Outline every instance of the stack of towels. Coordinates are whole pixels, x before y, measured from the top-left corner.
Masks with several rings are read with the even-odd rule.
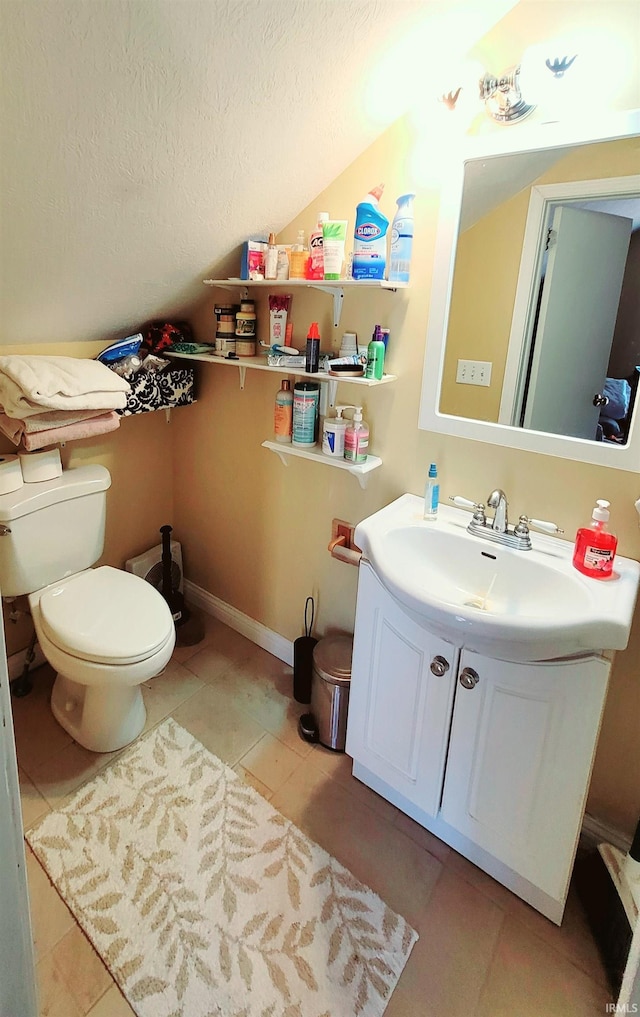
[[[59,443],[108,432],[120,427],[120,417],[114,410],[125,408],[130,384],[99,361],[55,356],[0,356],[0,429],[13,443],[31,451]]]

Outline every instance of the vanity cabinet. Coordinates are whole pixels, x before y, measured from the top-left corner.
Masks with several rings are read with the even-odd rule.
[[[493,659],[454,645],[429,631],[388,593],[366,560],[362,560],[359,578],[346,751],[354,758],[353,774],[557,923],[561,920],[582,820],[611,662],[598,655],[537,663],[513,663]]]

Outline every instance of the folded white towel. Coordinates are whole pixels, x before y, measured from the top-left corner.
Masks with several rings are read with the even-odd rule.
[[[8,417],[21,420],[47,410],[78,410],[91,409],[106,410],[125,408],[126,396],[130,389],[129,383],[98,361],[68,357],[28,356],[0,356],[0,403]]]

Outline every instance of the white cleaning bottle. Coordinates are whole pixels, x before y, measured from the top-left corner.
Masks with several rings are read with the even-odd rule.
[[[325,417],[323,425],[323,429],[322,452],[327,455],[340,458],[344,458],[345,438],[346,430],[349,422],[341,415],[347,407],[340,405],[336,405],[336,417]]]
[[[413,202],[415,195],[411,193],[400,196],[397,200],[397,208],[392,225],[388,280],[398,282],[409,282],[414,229],[413,218]]]

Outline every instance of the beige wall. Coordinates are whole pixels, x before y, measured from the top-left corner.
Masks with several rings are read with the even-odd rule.
[[[564,157],[527,187],[499,205],[462,234],[458,241],[440,406],[443,413],[496,422],[498,418],[507,353],[531,188],[568,181],[604,179],[635,174],[640,167],[640,145],[637,139],[627,139],[578,148]],[[487,388],[464,386],[456,383],[457,358],[492,362],[491,385]]]
[[[176,420],[175,519],[190,565],[189,576],[198,584],[291,640],[302,633],[304,598],[313,593],[317,602],[317,634],[334,629],[353,630],[357,570],[333,560],[327,552],[333,516],[355,523],[406,491],[422,493],[428,461],[438,461],[443,501],[456,493],[479,501],[497,485],[508,491],[513,516],[523,512],[556,520],[570,535],[588,520],[596,497],[610,498],[622,554],[640,557],[640,534],[633,504],[639,493],[637,475],[418,431],[417,421],[439,193],[423,188],[417,193],[412,287],[403,293],[346,294],[341,325],[336,331],[330,323],[331,299],[319,294],[296,292],[292,309],[295,339],[301,344],[312,319],[320,321],[323,348],[337,348],[342,331],[353,330],[366,339],[377,321],[391,328],[387,370],[399,376],[396,384],[366,391],[341,383],[339,398],[346,402],[361,395],[371,430],[371,450],[383,459],[383,467],[372,474],[364,492],[350,476],[322,465],[294,459],[287,468],[259,443],[271,435],[273,402],[281,378],[248,371],[245,390],[240,392],[237,372],[227,367],[201,366],[201,397],[197,405]],[[640,714],[637,623],[631,648],[616,659],[589,800],[590,812],[631,833],[640,807],[640,745],[637,738],[637,718]],[[385,180],[384,211],[392,213],[394,197],[412,186],[407,172],[415,138],[407,121],[395,125],[291,223],[283,239],[291,241],[300,225],[308,230],[320,208],[353,222],[354,206],[372,184]],[[213,294],[207,294],[193,320],[200,338],[211,338]]]

